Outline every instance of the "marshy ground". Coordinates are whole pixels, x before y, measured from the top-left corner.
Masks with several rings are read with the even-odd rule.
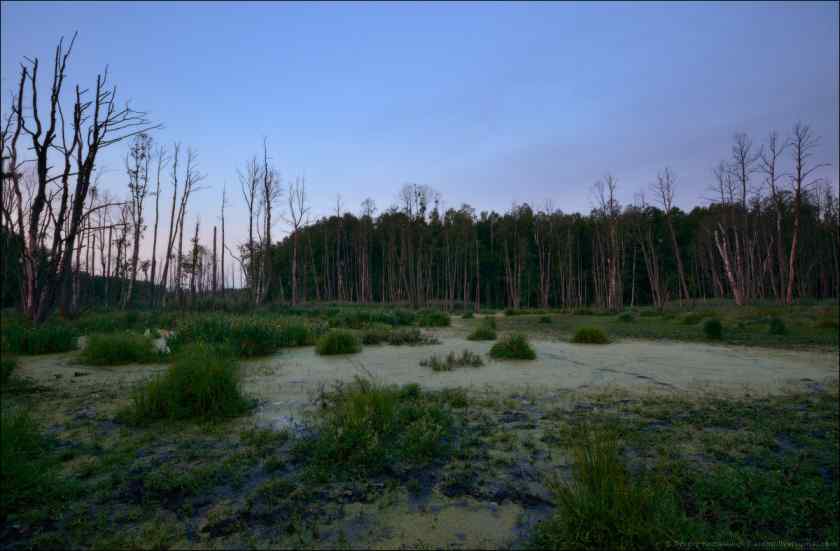
[[[482,319],[453,319],[450,327],[423,329],[438,342],[416,346],[366,345],[355,355],[319,356],[310,345],[240,362],[242,390],[256,402],[248,414],[221,422],[167,421],[138,426],[125,423],[119,415],[137,384],[168,368],[158,363],[100,366],[81,365],[78,352],[19,357],[13,381],[3,387],[3,403],[27,408],[46,432],[55,464],[55,494],[24,497],[7,512],[0,531],[2,547],[351,548],[497,548],[555,545],[551,520],[557,509],[555,485],[573,478],[574,451],[589,433],[612,434],[620,444],[620,458],[635,481],[666,481],[690,527],[671,536],[674,541],[785,541],[807,543],[838,541],[838,398],[836,342],[775,347],[617,337],[605,346],[568,343],[568,327],[577,317],[555,315],[551,323],[540,323],[537,316],[498,317],[499,333],[526,329],[538,357],[533,361],[489,359],[490,341],[467,341],[467,333]],[[392,391],[393,406],[437,414],[413,423],[441,437],[422,451],[422,461],[390,461],[390,450],[373,443],[366,463],[328,462],[335,449],[301,444],[326,427],[318,420],[332,415],[327,397],[338,380],[348,389],[359,376]],[[436,372],[419,364],[426,357],[465,350],[482,355],[485,365]]]

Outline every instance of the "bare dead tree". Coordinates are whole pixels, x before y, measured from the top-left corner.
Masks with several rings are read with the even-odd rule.
[[[674,185],[677,178],[668,166],[662,172],[657,175],[657,181],[653,186],[653,190],[656,194],[664,211],[666,223],[669,232],[677,266],[681,295],[684,300],[690,300],[690,295],[688,289],[682,257],[676,235],[672,218]]]
[[[139,134],[134,137],[125,160],[128,177],[129,200],[128,204],[133,228],[133,248],[131,262],[131,273],[127,290],[123,299],[123,309],[130,304],[137,275],[140,242],[145,228],[143,214],[145,199],[148,193],[149,174],[152,152],[152,138],[146,134]]]
[[[242,194],[248,211],[248,239],[244,247],[247,258],[247,266],[251,267],[246,272],[250,291],[253,295],[252,300],[256,301],[256,291],[258,287],[258,279],[261,272],[252,265],[256,262],[256,253],[254,236],[255,222],[259,210],[257,191],[261,178],[261,169],[256,158],[254,156],[248,163],[244,172],[238,172]]]
[[[296,305],[298,301],[298,243],[299,231],[305,218],[309,211],[306,198],[305,180],[299,177],[289,188],[288,198],[289,216],[285,219],[292,225],[292,259],[291,282],[291,299],[292,305]]]
[[[156,277],[157,273],[157,246],[159,219],[159,212],[161,177],[163,171],[168,163],[168,156],[165,147],[161,145],[157,149],[155,153],[155,157],[157,161],[156,178],[156,185],[154,194],[155,198],[155,214],[153,234],[151,269],[151,274],[150,278],[151,284],[150,296],[152,304],[155,304],[155,287],[157,283]]]

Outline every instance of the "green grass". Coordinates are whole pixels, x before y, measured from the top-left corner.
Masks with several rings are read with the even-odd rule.
[[[415,385],[400,387],[379,385],[367,380],[357,378],[353,383],[336,387],[322,396],[322,408],[313,420],[313,435],[300,441],[296,449],[299,456],[306,459],[311,474],[320,479],[340,478],[350,475],[368,476],[384,472],[395,467],[422,466],[447,453],[446,440],[452,429],[453,421],[447,408],[433,397],[423,392]]]
[[[51,323],[36,327],[29,327],[23,323],[3,324],[1,337],[3,342],[2,349],[15,354],[28,355],[33,355],[64,352],[75,350],[78,344],[78,334],[75,329],[63,323]]]
[[[539,323],[547,324],[551,324],[553,321],[551,316],[547,315],[541,315],[539,319]]]
[[[474,317],[474,313],[471,311],[467,311],[469,312],[465,312],[462,316],[462,319],[473,319]]]
[[[480,323],[467,337],[468,340],[478,341],[487,340],[495,340],[497,335],[496,334],[496,330],[488,324],[484,323]]]
[[[156,362],[160,360],[161,356],[156,349],[151,338],[136,334],[128,333],[116,333],[112,334],[96,334],[88,336],[86,345],[80,356],[82,363],[98,366]]]
[[[783,335],[787,332],[787,328],[783,320],[774,317],[770,320],[768,329],[768,333],[772,335]]]
[[[172,364],[164,374],[157,376],[134,391],[131,404],[120,416],[135,424],[142,424],[161,419],[186,419],[195,418],[215,420],[239,415],[250,409],[251,403],[240,392],[238,365],[237,360],[227,348],[221,348],[203,343],[185,345],[173,358]]]
[[[720,320],[715,318],[704,320],[703,325],[703,332],[707,339],[714,340],[722,340],[723,327]]]
[[[606,344],[610,342],[608,336],[602,329],[595,327],[580,327],[576,330],[571,342],[577,343],[592,344]]]
[[[618,315],[617,317],[617,321],[628,323],[634,321],[635,318],[631,312],[624,312]]]
[[[314,341],[314,336],[309,326],[296,321],[271,319],[255,316],[230,316],[213,314],[192,316],[179,323],[174,334],[167,339],[167,343],[172,351],[176,352],[189,343],[201,342],[217,345],[225,345],[240,357],[255,357],[269,355],[284,347],[311,345]]]
[[[459,367],[482,367],[484,363],[480,355],[465,349],[460,355],[451,350],[443,359],[434,354],[426,359],[420,361],[420,365],[424,367],[429,367],[434,371],[438,372],[443,371],[451,371]]]
[[[513,334],[503,338],[493,345],[489,352],[490,356],[497,359],[507,359],[532,360],[536,358],[536,353],[530,345],[526,336],[522,334]]]
[[[652,481],[644,482],[634,481],[620,460],[616,435],[605,432],[585,432],[574,449],[573,479],[569,482],[556,480],[550,486],[555,498],[556,510],[551,518],[539,525],[531,543],[535,548],[548,549],[651,549],[676,540],[688,531],[689,522],[681,511],[676,494],[668,485]]]
[[[449,314],[445,312],[437,310],[420,310],[417,315],[417,325],[424,327],[444,327],[449,326],[451,322]]]
[[[0,385],[6,385],[9,381],[13,373],[17,366],[17,360],[4,354],[4,356],[0,362]]]
[[[423,333],[420,329],[411,327],[405,328],[396,328],[391,330],[387,337],[387,343],[394,346],[405,345],[421,345],[438,344],[440,341],[435,337]]]
[[[323,355],[334,355],[358,353],[361,349],[361,345],[358,337],[351,331],[339,329],[332,329],[317,340],[316,347],[317,353]]]

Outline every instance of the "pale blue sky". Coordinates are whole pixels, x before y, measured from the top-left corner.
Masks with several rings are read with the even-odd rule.
[[[340,192],[345,207],[357,212],[364,197],[373,197],[381,211],[393,203],[402,182],[420,182],[440,190],[447,207],[466,202],[478,209],[506,210],[514,201],[543,205],[548,198],[563,211],[589,211],[591,204],[590,185],[610,170],[618,179],[622,202],[628,202],[667,164],[678,174],[677,204],[686,208],[703,201],[714,164],[729,154],[732,133],[745,130],[759,143],[772,128],[786,133],[798,119],[810,124],[824,141],[817,159],[833,164],[825,174],[838,183],[838,3],[652,4],[606,3],[339,3],[6,3],[2,3],[2,100],[6,106],[21,56],[39,56],[46,66],[59,36],[79,32],[67,83],[88,85],[107,63],[122,96],[166,126],[154,136],[164,142],[180,141],[197,149],[210,189],[200,193],[192,214],[200,211],[205,228],[215,222],[223,182],[234,190],[232,212],[242,214],[236,171],[268,138],[273,161],[287,178],[305,173],[315,215],[331,211]],[[125,189],[121,144],[102,157],[110,188],[119,192]]]

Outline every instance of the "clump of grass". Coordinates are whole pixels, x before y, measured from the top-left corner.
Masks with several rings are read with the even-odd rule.
[[[171,351],[176,352],[189,343],[201,342],[218,345],[225,345],[241,357],[251,357],[268,355],[278,350],[281,346],[298,345],[300,337],[299,328],[289,330],[289,326],[281,327],[271,321],[252,317],[229,317],[217,315],[204,315],[194,317],[178,324],[176,332],[166,340]]]
[[[495,340],[496,336],[495,323],[491,324],[487,323],[480,323],[467,337],[468,340],[478,341],[485,340]]]
[[[594,315],[594,311],[590,308],[577,308],[573,310],[572,314],[574,315],[578,315],[587,316]]]
[[[9,357],[4,356],[0,362],[0,385],[5,386],[11,378],[12,374],[17,367],[17,363],[15,358]]]
[[[783,320],[774,317],[770,320],[768,329],[768,333],[772,335],[783,335],[787,333],[787,328]]]
[[[536,358],[536,353],[530,345],[526,336],[521,334],[511,334],[493,345],[489,352],[490,357],[501,359],[513,359],[532,360]]]
[[[462,319],[473,319],[474,317],[474,313],[471,311],[467,311],[469,312],[465,312],[462,316]]]
[[[553,321],[552,317],[548,315],[542,315],[539,319],[539,323],[546,324],[551,324]]]
[[[74,329],[66,325],[58,323],[52,323],[36,327],[28,327],[22,324],[11,324],[3,326],[2,331],[3,348],[11,353],[29,355],[55,353],[76,350],[78,343],[78,335]]]
[[[377,324],[377,325],[369,327],[363,330],[361,334],[361,340],[363,345],[375,345],[387,342],[391,332],[390,326]]]
[[[635,318],[631,312],[622,312],[617,318],[618,321],[628,323],[634,321]]]
[[[639,315],[642,317],[655,317],[659,316],[663,313],[657,310],[649,309],[648,310],[644,310],[640,311]]]
[[[575,448],[572,482],[555,481],[549,485],[554,494],[557,508],[553,516],[539,525],[531,543],[535,548],[550,549],[582,548],[601,549],[611,548],[624,549],[657,548],[683,534],[688,522],[681,512],[675,492],[662,482],[652,481],[647,484],[635,483],[620,461],[616,437],[609,434],[586,433],[582,444]]]
[[[305,324],[296,322],[285,322],[276,326],[276,333],[277,345],[280,347],[294,347],[309,346],[314,344],[315,340],[313,332],[309,326]]]
[[[296,452],[307,459],[311,474],[323,479],[349,474],[362,475],[378,474],[393,466],[420,466],[447,453],[447,438],[452,430],[453,420],[447,408],[414,385],[410,387],[380,386],[368,380],[358,378],[349,385],[339,384],[319,398],[323,407],[313,422],[313,435],[302,440],[296,447]]]
[[[423,327],[445,327],[451,325],[450,316],[445,312],[437,310],[421,310],[417,316],[417,324]]]
[[[833,318],[823,318],[818,320],[815,324],[816,327],[820,329],[837,329],[840,325],[837,319]]]
[[[720,320],[716,318],[712,318],[706,320],[703,324],[703,331],[706,337],[711,340],[720,340],[722,337],[722,332],[723,328]]]
[[[114,334],[97,334],[88,336],[86,345],[81,354],[82,362],[89,365],[120,365],[134,363],[144,363],[153,362],[160,359],[161,355],[156,350],[154,344],[149,337],[130,333],[116,333]]]
[[[240,389],[238,363],[234,355],[228,348],[214,346],[204,343],[192,343],[183,347],[173,358],[172,366],[162,375],[156,377],[137,389],[132,398],[132,403],[122,415],[131,423],[140,424],[159,419],[174,419],[201,418],[214,420],[242,414],[251,407],[251,402],[243,396]]]
[[[420,345],[437,344],[441,341],[435,337],[426,334],[417,328],[411,327],[391,330],[386,338],[389,345]]]
[[[704,317],[701,313],[693,312],[689,312],[683,316],[680,320],[682,324],[687,325],[695,325],[704,319]]]
[[[436,355],[420,361],[420,366],[429,367],[434,371],[438,372],[443,371],[451,371],[456,368],[461,367],[482,367],[484,363],[480,355],[465,349],[460,355],[451,350],[446,357],[442,359]]]
[[[602,329],[594,327],[579,327],[576,331],[571,341],[575,343],[592,344],[605,344],[609,343],[609,339],[606,333]]]
[[[357,336],[348,330],[332,329],[330,331],[318,339],[316,346],[316,351],[322,355],[333,355],[358,353],[361,349],[361,345]]]

